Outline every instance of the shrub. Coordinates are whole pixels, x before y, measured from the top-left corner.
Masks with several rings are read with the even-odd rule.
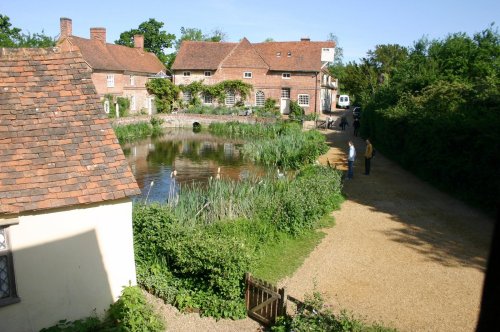
[[[344,332],[395,332],[395,329],[385,327],[378,324],[370,325],[344,311],[337,315],[333,314],[330,310],[325,308],[323,299],[320,293],[315,292],[311,295],[306,295],[304,305],[298,309],[295,315],[291,316],[279,317],[276,323],[271,329],[271,331],[279,332],[294,331],[300,332],[305,331],[321,331]]]
[[[140,288],[136,286],[132,287],[129,286],[124,288],[120,297],[115,303],[111,304],[103,320],[99,319],[95,313],[90,317],[73,321],[61,320],[55,325],[51,327],[42,329],[40,332],[116,332],[120,331],[137,332],[147,331],[150,332],[163,331],[165,327],[163,322],[147,302]]]
[[[106,320],[119,331],[152,331],[164,331],[164,324],[158,316],[154,313],[152,308],[147,302],[139,287],[125,287],[120,298],[116,302],[112,304],[108,310]]]

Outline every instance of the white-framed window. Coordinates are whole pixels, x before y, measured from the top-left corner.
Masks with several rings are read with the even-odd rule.
[[[131,95],[133,96],[130,96],[130,109],[133,111],[137,110],[136,109],[136,99],[135,95]]]
[[[192,96],[191,91],[187,91],[183,92],[183,101],[188,102],[190,102],[192,98]]]
[[[235,93],[233,91],[230,91],[226,92],[225,104],[228,105],[234,105],[235,103]]]
[[[290,97],[290,88],[282,88],[281,91],[281,98],[285,98],[289,99]]]
[[[210,71],[204,71],[204,76],[207,77],[211,77],[212,76],[212,72]]]
[[[109,114],[110,110],[110,103],[108,99],[107,98],[104,102],[104,112],[107,114]]]
[[[9,243],[8,236],[8,227],[0,226],[0,306],[9,304],[19,302],[19,299],[17,295],[15,281],[13,263],[12,255]]]
[[[191,76],[191,72],[189,71],[184,71],[183,74],[184,77],[188,77]]]
[[[277,52],[276,55],[277,57],[281,57],[281,52]]]
[[[290,79],[291,77],[291,73],[282,73],[282,79]]]
[[[115,85],[114,75],[112,74],[108,74],[107,77],[107,86],[108,88],[116,86]]]
[[[252,72],[244,72],[244,78],[252,78]]]
[[[287,52],[287,57],[291,57],[292,56],[292,52],[290,51]]]
[[[255,97],[256,103],[255,103],[257,107],[263,107],[265,103],[265,95],[263,91],[257,91]]]
[[[135,77],[134,75],[130,75],[130,86],[135,86]]]
[[[298,97],[298,104],[301,106],[309,106],[309,95],[307,94],[299,94]]]
[[[212,104],[213,100],[212,95],[208,94],[204,94],[203,98],[203,102],[206,104]]]

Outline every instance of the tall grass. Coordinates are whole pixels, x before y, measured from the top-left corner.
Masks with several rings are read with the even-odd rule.
[[[325,138],[322,134],[315,130],[303,132],[299,124],[282,122],[271,124],[243,124],[235,122],[227,123],[214,123],[209,126],[209,131],[216,135],[221,135],[248,140],[243,147],[242,152],[245,157],[255,162],[269,166],[278,167],[285,169],[297,169],[303,165],[311,164],[322,154],[328,150]]]
[[[152,136],[161,135],[162,131],[161,125],[163,121],[161,119],[153,117],[149,122],[142,122],[124,125],[113,126],[114,132],[117,137],[120,144],[137,140],[145,138]]]
[[[318,226],[318,221],[326,214],[339,206],[341,201],[341,173],[329,167],[309,166],[299,170],[295,178],[278,178],[274,176],[237,182],[230,180],[211,180],[207,186],[193,185],[181,188],[179,197],[164,205],[153,204],[149,205],[134,204],[134,237],[139,283],[148,290],[181,308],[197,308],[206,316],[239,318],[245,315],[242,283],[244,272],[251,270],[269,243],[288,237],[292,238],[308,232]]]

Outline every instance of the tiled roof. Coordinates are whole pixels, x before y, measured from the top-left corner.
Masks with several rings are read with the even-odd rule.
[[[261,66],[262,64],[266,64],[270,70],[281,71],[319,71],[322,65],[321,58],[321,54],[322,48],[335,48],[335,43],[330,41],[324,42],[305,41],[289,42],[270,42],[250,44],[245,37],[238,43],[185,41],[182,43],[172,68],[174,70],[197,70],[207,69],[214,70],[220,67],[232,67],[236,66],[243,67]],[[257,61],[255,54],[259,56],[262,62]],[[276,56],[279,52],[280,56]]]
[[[111,126],[102,108],[91,79],[91,71],[79,52],[60,52],[58,48],[42,49],[2,49],[0,51],[0,215],[93,203],[124,198],[135,195],[140,192]]]
[[[237,44],[238,43],[212,42],[183,41],[177,55],[172,67],[173,70],[178,70],[189,69],[194,70],[199,69],[216,70],[224,59]]]
[[[241,42],[236,45],[221,63],[221,67],[246,68],[264,68],[268,70],[269,66],[260,55],[254,48],[245,37]]]
[[[119,71],[126,71],[142,73],[155,74],[161,71],[165,71],[165,67],[157,57],[153,53],[147,52],[142,49],[126,47],[126,46],[104,43],[98,40],[94,40],[73,36],[69,36],[61,41],[60,43],[68,42],[73,45],[77,46],[82,53],[83,57],[94,70]]]
[[[270,66],[270,70],[281,71],[319,71],[322,65],[321,56],[322,48],[334,48],[336,43],[332,42],[297,41],[299,42],[269,42],[253,44],[254,47],[257,51]],[[282,55],[277,56],[278,52]],[[290,52],[290,56],[288,56],[288,52]]]

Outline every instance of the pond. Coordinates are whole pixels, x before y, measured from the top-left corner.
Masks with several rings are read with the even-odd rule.
[[[206,184],[210,178],[228,178],[237,180],[253,176],[261,176],[267,172],[265,168],[244,160],[240,152],[242,142],[234,141],[224,138],[214,136],[206,132],[195,132],[191,129],[181,128],[173,128],[165,130],[161,137],[151,138],[132,143],[123,144],[122,148],[132,171],[142,192],[135,200],[164,202],[177,193],[180,188],[195,183]],[[177,175],[172,176],[175,170]]]

